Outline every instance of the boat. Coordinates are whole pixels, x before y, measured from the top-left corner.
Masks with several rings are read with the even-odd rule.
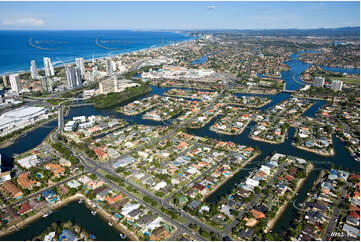
[[[50,211],[44,214],[43,213],[43,217],[46,217],[52,213],[52,211]]]
[[[96,215],[97,212],[95,211],[91,211],[92,216],[93,215]]]
[[[121,233],[120,235],[121,239],[126,239],[127,237],[127,236]]]
[[[112,227],[114,225],[110,222],[108,222],[108,225]]]
[[[83,199],[81,199],[77,202],[80,204],[83,203]]]

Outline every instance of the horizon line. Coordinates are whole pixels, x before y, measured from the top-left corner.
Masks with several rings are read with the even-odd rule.
[[[100,29],[96,28],[92,29],[83,28],[75,29],[4,29],[0,28],[0,31],[60,31],[58,30],[67,31],[77,31],[98,30],[107,31],[116,30],[137,31],[199,31],[220,30],[236,30],[238,31],[253,30],[304,30],[328,29],[352,28],[360,28],[360,26],[343,26],[339,27],[326,27],[304,28],[297,28],[293,27],[281,28],[252,28],[248,29],[244,28],[203,28],[183,29],[177,28],[173,29],[169,28],[170,29],[165,29],[149,28],[151,29],[136,28],[132,29],[128,28],[118,28]]]

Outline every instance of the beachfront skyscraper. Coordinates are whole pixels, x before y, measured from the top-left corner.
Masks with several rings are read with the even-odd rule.
[[[75,83],[76,87],[81,86],[83,81],[83,77],[82,79],[83,73],[82,75],[81,69],[80,67],[76,67],[74,68],[75,74]]]
[[[11,90],[17,94],[19,94],[21,90],[21,87],[19,74],[13,74],[9,76],[10,83],[11,87]]]
[[[76,61],[76,67],[80,68],[81,74],[84,79],[85,70],[84,63],[84,59],[82,58],[77,58],[75,59]]]
[[[36,67],[36,63],[35,60],[32,60],[31,63],[31,67],[30,69],[31,73],[31,77],[32,79],[36,79],[38,76],[38,72]]]
[[[2,76],[2,80],[4,87],[7,87],[9,85],[8,82],[7,77],[8,76],[4,75]]]
[[[46,57],[44,57],[44,63],[45,75],[48,77],[54,76],[55,75],[54,70],[54,68],[51,62],[50,58]]]
[[[82,80],[81,71],[79,67],[66,66],[66,71],[67,83],[67,87],[68,89],[72,89],[74,88],[82,85]]]
[[[112,62],[111,64],[111,59],[112,58],[108,57],[106,59],[106,69],[107,75],[110,75],[108,76],[112,75],[113,71]]]
[[[48,78],[44,76],[43,75],[40,79],[41,88],[43,91],[44,92],[49,92],[50,89],[49,86]]]
[[[74,88],[75,84],[75,72],[74,68],[70,66],[66,66],[66,72],[65,70],[67,81],[67,88],[70,89]]]

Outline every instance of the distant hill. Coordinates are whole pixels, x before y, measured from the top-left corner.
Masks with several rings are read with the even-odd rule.
[[[307,29],[274,29],[252,30],[207,30],[189,31],[193,34],[199,33],[207,34],[228,34],[233,35],[256,36],[277,36],[282,37],[297,36],[301,36],[330,37],[360,37],[360,27],[341,27],[339,28],[329,28]]]

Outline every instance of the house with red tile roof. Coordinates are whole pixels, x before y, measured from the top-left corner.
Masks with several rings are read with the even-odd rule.
[[[204,190],[206,187],[204,185],[197,183],[193,186],[200,191]]]
[[[349,208],[350,211],[356,211],[360,212],[360,207],[355,206],[351,204]]]
[[[65,173],[65,168],[58,164],[50,163],[49,163],[45,165],[45,168],[52,171],[53,173],[53,177],[56,177],[57,178],[64,175]]]
[[[8,192],[13,198],[18,199],[23,195],[23,193],[20,189],[16,187],[17,186],[10,181],[5,181],[2,186],[6,192]]]
[[[122,196],[124,195],[120,194],[114,197],[107,196],[105,199],[108,203],[110,205],[115,203],[119,201],[124,197]]]
[[[102,148],[94,148],[94,152],[95,152],[99,159],[104,160],[108,159],[109,158],[107,154]]]
[[[23,215],[33,210],[32,209],[32,208],[28,202],[23,202],[25,203],[22,203],[20,208],[18,212],[19,215]]]
[[[250,152],[254,151],[254,148],[250,147],[246,147],[248,148],[243,149],[243,151],[250,151]]]
[[[25,173],[20,174],[17,179],[17,183],[21,186],[22,189],[26,189],[31,190],[36,186],[40,186],[42,184],[38,181],[34,180],[30,180],[28,177],[28,172],[23,172]]]
[[[358,212],[352,211],[349,213],[349,216],[356,219],[360,219],[360,214],[356,213]]]
[[[252,209],[251,212],[253,217],[257,219],[261,219],[265,218],[265,214],[264,213],[254,209]]]
[[[349,176],[349,180],[360,180],[360,175],[358,174],[352,174]]]
[[[294,180],[295,178],[292,176],[287,174],[287,176],[286,174],[284,178],[288,180],[290,182]]]

